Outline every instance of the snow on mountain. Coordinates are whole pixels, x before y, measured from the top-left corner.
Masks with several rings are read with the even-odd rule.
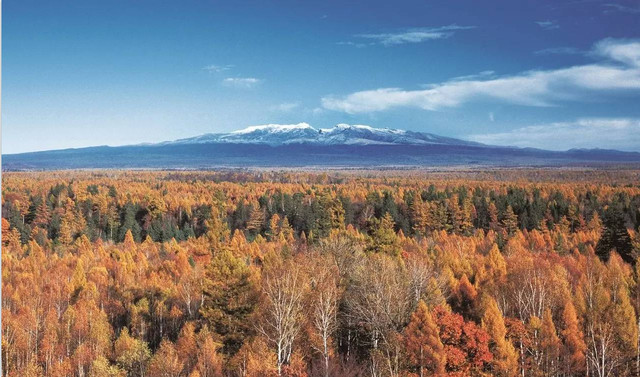
[[[251,126],[244,129],[238,130],[231,132],[233,134],[245,134],[257,132],[265,132],[278,133],[289,132],[299,130],[311,130],[315,131],[315,129],[307,123],[303,122],[298,124],[285,125],[279,124],[271,124],[255,126]]]
[[[208,134],[159,144],[162,145],[218,143],[241,144],[264,144],[273,146],[295,144],[328,145],[459,145],[480,145],[480,144],[452,138],[442,137],[434,134],[385,128],[376,128],[365,125],[357,125],[339,124],[332,128],[325,128],[317,129],[304,122],[296,124],[269,124],[249,127],[228,133]]]

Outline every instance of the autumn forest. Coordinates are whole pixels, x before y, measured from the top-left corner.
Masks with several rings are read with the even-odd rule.
[[[332,171],[83,171],[2,173],[2,363],[4,376],[150,377],[277,376],[574,376],[640,376],[640,233],[640,170],[595,169],[587,171],[528,169],[495,171]]]

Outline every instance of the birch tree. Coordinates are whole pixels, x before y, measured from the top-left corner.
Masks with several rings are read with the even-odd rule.
[[[306,289],[305,279],[298,268],[284,264],[266,272],[262,283],[263,305],[262,319],[257,327],[258,332],[266,339],[268,344],[275,349],[277,357],[277,367],[278,375],[282,376],[282,367],[290,362],[293,351],[294,342],[300,331],[303,321],[303,299]]]

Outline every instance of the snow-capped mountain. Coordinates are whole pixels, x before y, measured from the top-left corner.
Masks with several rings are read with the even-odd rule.
[[[103,168],[201,169],[220,168],[275,167],[309,167],[320,168],[331,167],[386,168],[409,167],[467,166],[566,166],[575,164],[599,166],[611,163],[640,164],[640,153],[599,150],[573,150],[562,152],[525,148],[492,146],[425,133],[360,125],[339,124],[332,128],[315,128],[306,123],[288,125],[271,124],[251,127],[228,133],[210,134],[156,144],[142,144],[113,147],[103,146],[36,152],[2,156],[2,170],[39,170]]]
[[[250,127],[229,133],[207,134],[195,137],[160,143],[160,145],[193,144],[225,143],[232,144],[262,144],[274,146],[297,144],[328,145],[478,145],[480,144],[467,141],[439,136],[434,134],[385,128],[376,128],[364,125],[357,125],[339,124],[332,128],[323,128],[317,129],[306,123],[299,123],[290,125],[270,124]]]

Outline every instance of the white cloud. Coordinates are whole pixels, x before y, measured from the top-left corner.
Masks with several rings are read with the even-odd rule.
[[[605,13],[618,12],[628,13],[633,14],[639,14],[640,12],[640,6],[637,5],[633,6],[628,6],[620,4],[614,3],[604,3],[606,4],[602,4],[602,6],[607,8],[606,10],[605,8]]]
[[[342,97],[330,96],[322,98],[322,105],[327,109],[349,113],[358,113],[382,111],[398,107],[413,107],[433,111],[448,107],[454,107],[476,99],[490,99],[508,103],[530,106],[552,106],[561,101],[578,100],[593,92],[598,92],[603,95],[610,91],[633,90],[640,90],[640,41],[607,39],[595,44],[592,54],[602,59],[599,63],[576,66],[553,70],[536,70],[523,72],[515,75],[489,78],[484,80],[478,79],[459,80],[455,79],[432,85],[422,90],[406,90],[399,88],[381,88],[356,92]]]
[[[495,120],[494,114],[493,112],[489,112],[489,120],[492,122],[496,121]]]
[[[217,73],[229,70],[234,67],[232,66],[234,65],[222,65],[224,66],[216,65],[210,65],[203,67],[203,69],[211,73]]]
[[[475,74],[460,76],[452,78],[450,81],[463,81],[481,79],[486,79],[495,77],[495,71],[491,70],[486,70]],[[434,84],[426,84],[421,86],[427,88],[432,88]]]
[[[301,103],[295,102],[290,102],[288,103],[282,103],[276,106],[271,107],[272,112],[273,111],[288,112],[293,110],[299,107]]]
[[[250,88],[254,87],[262,82],[262,80],[257,78],[249,77],[244,78],[238,77],[233,78],[226,78],[222,81],[223,85],[231,87],[242,88]]]
[[[546,20],[544,21],[536,21],[536,25],[537,23],[542,29],[547,30],[552,30],[560,28],[556,21]]]
[[[355,35],[355,37],[373,40],[375,42],[387,46],[397,45],[409,43],[418,43],[430,40],[449,38],[458,30],[465,30],[475,28],[474,26],[467,26],[450,25],[446,26],[433,28],[416,28],[404,30],[399,32],[370,34],[361,34]],[[342,44],[352,44],[359,47],[363,45],[362,44],[350,42],[342,42]]]
[[[363,43],[358,43],[350,41],[340,41],[342,42],[337,42],[338,45],[353,46],[359,48],[363,48],[371,44]]]
[[[629,65],[639,67],[640,65],[640,40],[624,40],[608,38],[596,43],[592,53],[595,55],[606,56],[613,60]]]
[[[640,151],[640,118],[588,118],[577,120],[573,122],[559,122],[520,128],[506,132],[470,135],[468,139],[474,141],[494,145],[541,148],[555,150],[566,150],[574,148],[599,148],[632,151]]]
[[[574,47],[555,47],[551,48],[547,48],[535,51],[534,54],[539,55],[551,55],[555,54],[566,55],[580,54],[584,54],[584,51],[581,51],[581,50]]]

